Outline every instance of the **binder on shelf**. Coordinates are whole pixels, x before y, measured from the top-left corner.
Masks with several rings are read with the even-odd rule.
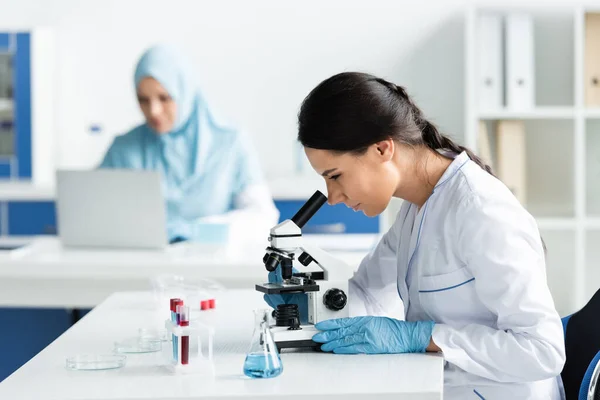
[[[512,120],[510,121],[499,121],[497,125],[497,167],[496,172],[498,177],[513,193],[522,205],[526,206],[526,150],[525,125],[523,121]]]
[[[534,51],[534,40],[533,19],[529,14],[513,12],[506,15],[505,24],[505,44],[506,90],[507,108],[514,110],[525,110],[533,108],[535,104]]]
[[[585,18],[585,44],[584,51],[585,79],[584,83],[585,97],[585,104],[589,107],[600,107],[600,13],[586,13]]]
[[[478,104],[480,109],[485,110],[497,110],[504,106],[503,57],[503,19],[501,14],[491,13],[482,13],[477,16],[476,37],[477,77]]]

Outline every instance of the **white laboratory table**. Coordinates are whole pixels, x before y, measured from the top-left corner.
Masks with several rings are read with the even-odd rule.
[[[98,304],[110,294],[119,291],[150,290],[150,280],[160,274],[180,275],[187,279],[208,278],[215,280],[228,288],[251,288],[256,283],[265,282],[267,274],[262,259],[267,242],[250,246],[233,243],[227,245],[190,243],[178,243],[163,251],[84,249],[64,248],[57,237],[45,237],[0,239],[0,245],[24,241],[26,245],[16,250],[0,251],[0,307],[90,308]],[[305,239],[342,259],[352,267],[357,268],[361,260],[378,239],[378,235],[305,235]]]
[[[262,380],[249,379],[242,374],[242,367],[252,334],[253,324],[252,309],[265,307],[260,294],[255,290],[231,290],[218,301],[216,309],[209,311],[192,310],[192,317],[210,321],[216,328],[214,358],[215,375],[174,375],[165,370],[160,353],[129,355],[124,368],[107,371],[70,371],[65,368],[65,356],[84,353],[97,354],[111,351],[115,341],[135,336],[139,328],[161,328],[168,317],[168,307],[158,310],[149,292],[123,292],[113,294],[45,349],[0,384],[0,398],[28,400],[65,399],[93,400],[162,399],[232,399],[325,399],[442,399],[443,385],[443,358],[437,354],[369,355],[336,355],[328,353],[284,351],[281,355],[284,371],[279,377]]]

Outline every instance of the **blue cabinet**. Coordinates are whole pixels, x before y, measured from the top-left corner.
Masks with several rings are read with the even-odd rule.
[[[71,326],[72,317],[70,311],[61,309],[35,309],[5,308],[0,310],[0,318],[3,327],[0,331],[0,382],[8,376],[43,349]]]
[[[379,217],[370,218],[366,216],[361,212],[356,212],[342,204],[338,204],[334,206],[330,206],[326,204],[319,209],[303,228],[303,233],[329,233],[333,234],[340,233],[379,233]],[[305,201],[301,200],[278,200],[274,202],[280,213],[280,222],[284,220],[289,219],[301,208]]]
[[[57,232],[55,208],[55,203],[50,201],[23,201],[19,202],[8,202],[8,235],[31,235],[54,234]]]
[[[0,51],[4,52],[8,52],[10,47],[10,35],[7,33],[0,33]]]
[[[0,159],[0,177],[4,178],[9,177],[10,177],[11,173],[11,163],[9,160],[3,159],[5,160]]]

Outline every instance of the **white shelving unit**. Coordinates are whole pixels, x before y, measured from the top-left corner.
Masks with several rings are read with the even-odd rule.
[[[519,119],[525,120],[542,119],[549,119],[553,120],[560,119],[572,119],[575,117],[576,111],[574,107],[536,107],[535,109],[519,111],[509,110],[482,110],[477,112],[478,120],[496,120]],[[600,117],[600,109],[598,114]]]
[[[468,9],[465,21],[466,60],[465,67],[465,145],[477,151],[479,121],[491,123],[504,120],[520,120],[525,122],[526,146],[527,208],[536,219],[548,248],[547,261],[548,282],[559,312],[563,315],[573,312],[586,303],[600,286],[600,107],[586,107],[584,95],[585,35],[585,13],[600,13],[600,9],[578,6],[534,7],[491,7],[483,6]],[[496,13],[505,14],[516,11],[532,15],[534,36],[535,106],[529,109],[513,110],[504,107],[492,110],[478,108],[477,55],[478,16],[482,13]]]

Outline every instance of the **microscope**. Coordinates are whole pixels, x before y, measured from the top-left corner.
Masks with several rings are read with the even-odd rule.
[[[313,325],[324,320],[349,316],[348,295],[348,280],[353,276],[353,271],[348,265],[317,247],[311,246],[303,242],[301,229],[328,199],[320,191],[316,191],[313,195],[290,220],[285,220],[271,229],[269,239],[270,244],[262,261],[268,271],[274,271],[281,266],[282,282],[259,284],[255,286],[256,290],[266,294],[281,294],[306,293],[308,298],[308,307],[307,324],[301,324],[297,304],[280,304],[273,313],[275,323],[270,329],[279,350],[286,348],[310,348],[319,349],[320,345],[312,341],[312,336],[319,332]],[[298,253],[297,261],[305,267],[316,265],[321,270],[310,272],[293,272],[293,263]]]

